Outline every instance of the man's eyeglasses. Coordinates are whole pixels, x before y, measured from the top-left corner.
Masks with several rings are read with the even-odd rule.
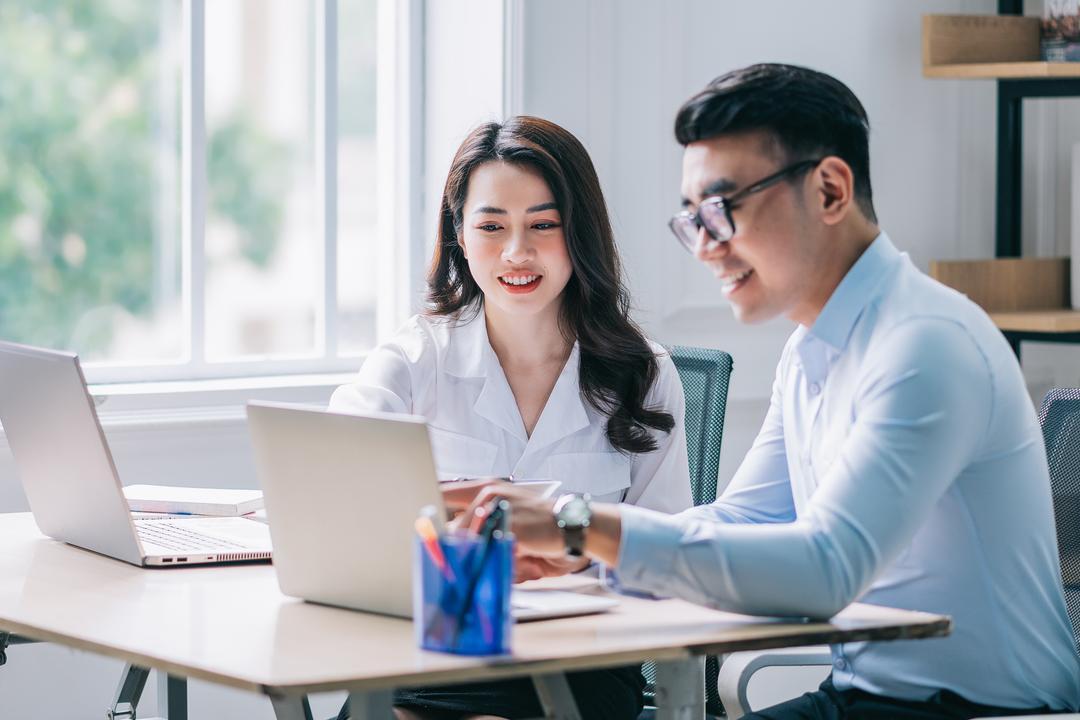
[[[731,239],[735,233],[735,225],[731,213],[740,201],[748,196],[761,191],[792,175],[804,172],[816,166],[822,161],[818,159],[801,161],[788,166],[758,181],[727,197],[716,196],[705,200],[697,207],[697,212],[683,211],[673,216],[669,222],[669,227],[682,246],[692,253],[696,245],[699,228],[704,228],[710,237],[717,242],[725,242]]]

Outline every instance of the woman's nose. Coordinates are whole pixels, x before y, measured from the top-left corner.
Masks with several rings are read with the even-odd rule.
[[[514,231],[507,240],[503,248],[502,256],[505,261],[512,263],[520,263],[529,259],[531,252],[531,247],[523,232],[519,231]]]

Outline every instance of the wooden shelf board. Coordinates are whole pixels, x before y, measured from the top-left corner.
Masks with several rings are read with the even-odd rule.
[[[930,78],[973,79],[1027,79],[1050,78],[1080,78],[1080,62],[1046,62],[1032,61],[1030,62],[983,63],[972,63],[937,65],[923,65],[923,76]]]
[[[997,327],[1002,330],[1029,332],[1044,332],[1053,333],[1080,332],[1080,310],[1063,310],[1051,310],[999,313],[991,313],[990,317]]]

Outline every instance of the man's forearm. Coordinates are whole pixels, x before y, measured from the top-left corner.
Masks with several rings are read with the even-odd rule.
[[[617,564],[621,539],[621,516],[617,505],[611,504],[597,504],[592,506],[592,515],[586,535],[585,551],[588,556],[613,567]]]

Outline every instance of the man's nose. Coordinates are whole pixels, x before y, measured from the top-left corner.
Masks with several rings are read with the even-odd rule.
[[[715,259],[718,255],[726,253],[728,243],[715,240],[703,227],[699,227],[697,232],[696,241],[693,253],[696,258],[700,261]]]

